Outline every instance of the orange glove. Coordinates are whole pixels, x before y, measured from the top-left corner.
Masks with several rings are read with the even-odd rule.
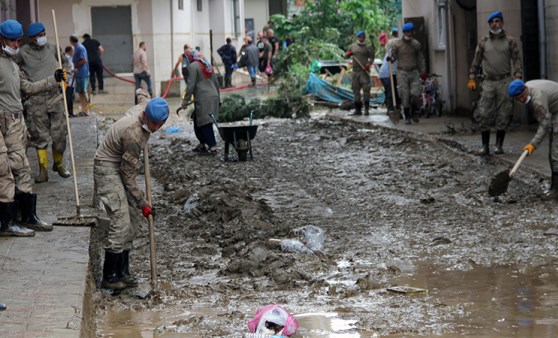
[[[530,143],[526,145],[523,149],[523,150],[527,150],[528,151],[528,155],[534,154],[533,153],[535,150],[536,149],[534,145]]]
[[[476,84],[474,79],[469,79],[468,86],[468,87],[471,91],[475,91],[476,89]]]
[[[149,214],[153,216],[154,214],[150,206],[151,205],[146,205],[142,210],[143,216],[147,218]]]

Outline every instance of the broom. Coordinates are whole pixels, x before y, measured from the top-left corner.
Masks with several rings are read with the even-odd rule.
[[[60,82],[61,89],[63,94],[63,97],[68,136],[73,177],[75,197],[76,199],[76,215],[67,217],[59,217],[57,221],[52,223],[53,225],[64,226],[91,226],[95,224],[97,219],[95,216],[85,216],[81,215],[79,196],[77,181],[76,171],[73,148],[72,138],[69,115],[67,104],[67,100],[65,88],[65,82]],[[54,8],[52,10],[52,14],[55,33],[57,51],[58,67],[62,70],[62,63],[56,20]]]

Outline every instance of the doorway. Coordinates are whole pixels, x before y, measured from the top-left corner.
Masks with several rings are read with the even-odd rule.
[[[112,6],[110,7],[92,7],[91,11],[92,21],[92,37],[100,42],[105,50],[102,57],[104,65],[113,72],[132,72],[133,67],[132,62],[132,56],[133,52],[132,39],[131,6]]]

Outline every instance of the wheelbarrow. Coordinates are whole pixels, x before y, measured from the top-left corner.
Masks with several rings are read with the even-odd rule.
[[[231,143],[237,152],[239,161],[246,161],[249,152],[252,161],[253,157],[251,144],[251,140],[255,137],[258,125],[252,125],[252,111],[250,114],[250,124],[247,126],[219,126],[217,120],[213,114],[210,114],[217,128],[222,139],[225,143],[224,156],[224,160],[228,162],[228,155]]]

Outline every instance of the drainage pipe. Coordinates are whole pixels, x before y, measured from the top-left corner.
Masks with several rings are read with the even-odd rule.
[[[540,48],[539,46],[540,54],[540,79],[548,79],[547,62],[547,47],[546,30],[545,7],[545,0],[538,0],[537,6],[538,10],[539,40]]]

